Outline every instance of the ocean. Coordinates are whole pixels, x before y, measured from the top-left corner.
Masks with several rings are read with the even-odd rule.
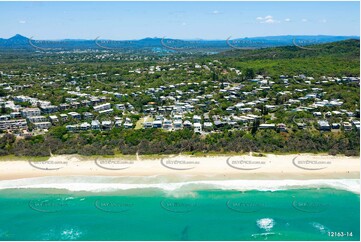
[[[229,181],[181,183],[160,185],[149,180],[141,185],[135,183],[135,178],[130,184],[124,184],[124,179],[121,188],[111,185],[120,178],[92,178],[92,182],[81,183],[85,178],[74,177],[61,179],[57,178],[44,178],[23,179],[15,181],[0,181],[0,240],[174,240],[178,241],[189,240],[348,240],[360,241],[360,195],[354,190],[359,188],[359,180],[308,181],[288,181],[282,186],[279,181]],[[51,179],[59,181],[51,183]],[[45,179],[49,182],[44,186]]]

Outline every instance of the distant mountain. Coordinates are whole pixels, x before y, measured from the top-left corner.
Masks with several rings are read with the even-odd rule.
[[[250,59],[254,60],[261,59],[261,60],[270,59],[274,60],[279,59],[285,59],[313,57],[327,56],[328,57],[344,57],[348,60],[359,60],[360,52],[360,40],[354,39],[345,40],[328,43],[317,44],[310,46],[287,46],[273,47],[261,49],[246,50],[240,49],[235,49],[222,52],[219,53],[218,56],[223,57],[235,57],[239,59],[247,60]]]
[[[0,50],[16,50],[41,51],[79,50],[85,50],[89,49],[98,50],[112,50],[116,51],[143,50],[147,50],[182,51],[213,51],[220,52],[233,49],[256,49],[272,47],[287,46],[308,46],[350,39],[355,39],[360,40],[359,36],[327,36],[323,35],[311,36],[297,36],[293,35],[256,37],[220,40],[186,40],[166,38],[146,38],[138,40],[113,40],[99,39],[89,40],[75,39],[53,40],[35,40],[18,34],[8,39],[0,39]]]
[[[15,42],[27,42],[28,40],[28,38],[19,34],[16,34],[16,35],[8,39],[9,40]]]
[[[19,34],[16,35],[8,39],[0,39],[0,48],[16,48],[14,49],[20,48],[20,49],[28,46],[29,44],[29,39]]]

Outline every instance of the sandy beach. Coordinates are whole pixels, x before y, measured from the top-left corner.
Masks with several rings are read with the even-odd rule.
[[[210,156],[204,157],[182,156],[178,155],[155,159],[146,159],[141,156],[134,157],[134,159],[116,158],[89,158],[72,155],[56,156],[52,156],[46,161],[17,160],[7,161],[0,161],[0,180],[8,180],[26,178],[55,176],[113,176],[126,177],[149,176],[166,176],[176,180],[186,180],[192,177],[202,181],[209,178],[222,180],[227,179],[270,180],[293,179],[358,179],[360,175],[360,163],[359,157],[333,156],[308,154],[294,155],[276,155],[268,154],[262,157],[248,155],[236,156]]]

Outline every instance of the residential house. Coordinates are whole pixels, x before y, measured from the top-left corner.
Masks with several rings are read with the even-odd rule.
[[[357,130],[360,130],[360,121],[356,120],[352,120],[352,124],[354,125]]]
[[[183,124],[184,128],[192,128],[193,125],[192,124],[189,120],[185,120]]]
[[[45,106],[41,106],[40,108],[42,113],[44,114],[48,114],[53,113],[58,111],[58,107],[54,105],[49,105]]]
[[[97,120],[92,120],[91,123],[91,129],[95,130],[99,130],[100,128],[100,122]]]
[[[33,116],[37,116],[41,115],[41,110],[38,108],[24,108],[21,112],[22,116],[26,118],[29,117]]]
[[[174,128],[175,130],[182,129],[183,128],[183,124],[182,120],[177,119],[177,120],[174,121],[173,126],[174,124]]]
[[[115,104],[115,108],[118,110],[125,111],[126,109],[125,104]]]
[[[31,116],[27,118],[29,122],[33,123],[42,122],[47,122],[48,120],[48,118],[44,116],[40,116],[40,115],[38,116]]]
[[[112,109],[105,109],[107,110],[103,110],[99,111],[99,114],[109,114],[115,111]]]
[[[78,130],[78,125],[66,125],[67,132],[68,131],[73,132]]]
[[[286,125],[284,123],[281,123],[277,124],[277,130],[279,130],[281,132],[288,132]]]
[[[165,119],[163,123],[163,129],[167,130],[171,130],[173,127],[172,121],[171,120],[167,120]]]
[[[332,129],[340,129],[341,125],[340,123],[332,123],[331,126]]]
[[[193,118],[193,123],[200,123],[201,121],[201,117],[197,115],[194,115]]]
[[[343,127],[345,131],[351,131],[352,130],[352,126],[351,123],[347,122],[343,122]]]
[[[74,119],[81,119],[81,115],[79,113],[75,112],[69,112],[68,115],[72,117]]]
[[[318,122],[318,127],[320,131],[330,131],[331,129],[331,127],[329,123],[327,123],[329,122],[325,120],[321,120],[319,121]]]
[[[133,123],[129,121],[126,121],[126,123],[125,121],[123,125],[125,129],[129,129],[133,128]]]
[[[59,115],[61,120],[63,121],[67,121],[68,119],[68,115],[66,114],[61,114]]]
[[[19,119],[17,120],[1,120],[0,123],[0,130],[23,130],[28,128],[27,125],[27,123],[25,119]]]
[[[201,123],[194,123],[193,125],[194,129],[194,132],[197,133],[202,133],[202,127]]]
[[[261,129],[276,129],[276,125],[274,124],[260,124],[259,127]]]
[[[51,123],[49,122],[37,122],[32,124],[34,124],[34,126],[38,129],[49,129],[51,127]]]
[[[11,116],[9,115],[1,115],[0,117],[0,121],[3,121],[11,119]]]
[[[92,113],[88,112],[84,112],[83,115],[83,119],[93,119],[93,115],[94,116]]]
[[[21,118],[22,116],[20,112],[11,112],[10,115],[11,118],[13,119],[17,118]]]
[[[66,103],[61,104],[59,106],[59,110],[61,111],[68,110],[70,107],[70,105]]]
[[[162,120],[157,120],[153,121],[153,128],[162,128],[163,122]]]
[[[213,129],[213,125],[212,122],[211,122],[207,121],[209,122],[204,122],[204,130],[212,130]]]
[[[79,129],[85,131],[85,130],[89,130],[91,127],[91,125],[89,124],[90,123],[84,122],[79,125]]]
[[[112,122],[108,120],[104,121],[102,121],[101,126],[102,124],[102,128],[103,130],[107,130],[111,129],[112,125]]]
[[[313,112],[313,115],[316,117],[322,117],[322,113],[320,112]]]
[[[118,119],[116,120],[114,125],[116,126],[114,127],[120,128],[122,124],[122,119]]]
[[[144,129],[148,128],[152,128],[153,127],[153,123],[151,122],[144,122],[143,124],[143,128],[146,128]]]
[[[111,104],[109,103],[103,103],[105,104],[101,104],[93,107],[96,112],[98,112],[104,110],[109,110],[111,108]]]
[[[53,124],[59,122],[59,120],[57,116],[55,115],[50,115],[49,118],[52,124],[53,122]]]

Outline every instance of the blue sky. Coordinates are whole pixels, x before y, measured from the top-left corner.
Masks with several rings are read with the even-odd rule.
[[[0,2],[0,37],[8,38],[18,33],[36,39],[62,39],[66,38],[91,39],[98,37],[110,39],[138,39],[148,37],[163,37],[189,39],[220,39],[244,37],[284,35],[360,35],[360,7],[359,2]]]

